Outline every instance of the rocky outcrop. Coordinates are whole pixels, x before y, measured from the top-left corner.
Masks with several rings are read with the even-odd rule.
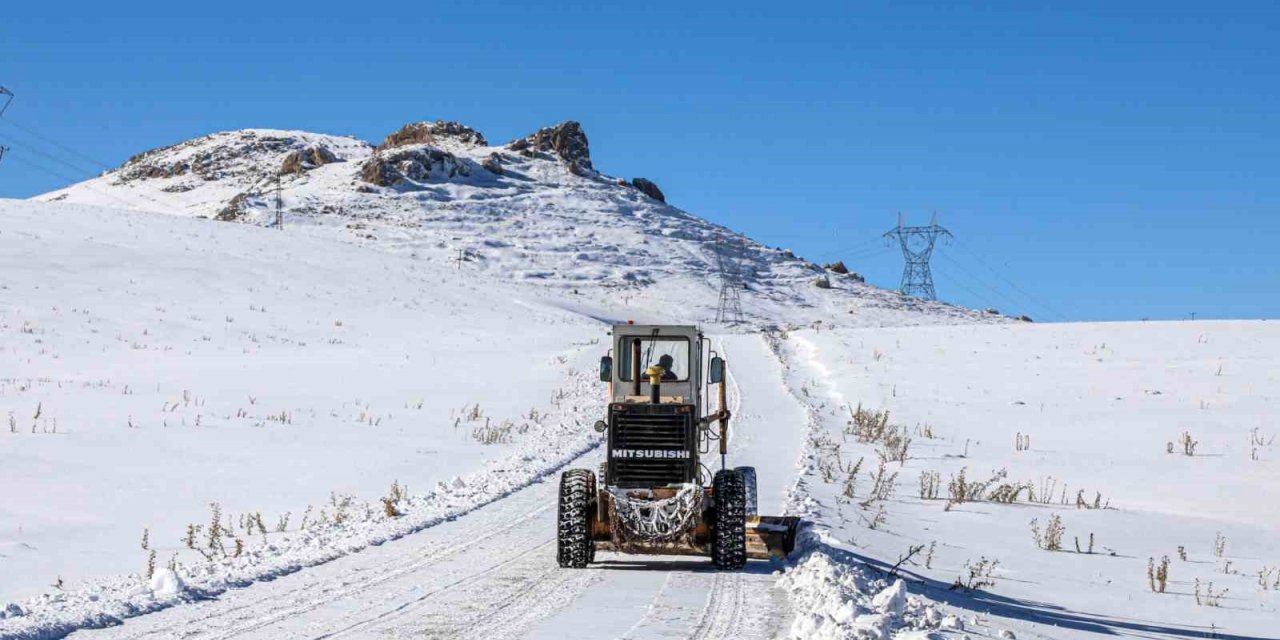
[[[822,268],[827,271],[843,276],[848,279],[861,283],[865,283],[865,278],[861,274],[850,271],[842,261],[825,264]]]
[[[361,179],[373,185],[388,187],[398,185],[405,181],[423,182],[433,179],[449,179],[459,175],[465,176],[470,175],[470,169],[466,163],[447,151],[429,146],[404,148],[378,153],[365,162],[361,169]]]
[[[212,134],[181,143],[144,152],[129,158],[117,172],[117,178],[122,183],[138,180],[179,177],[190,174],[207,181],[260,173],[262,167],[256,163],[296,149],[302,145],[298,138],[251,130]]]
[[[503,176],[504,172],[503,160],[501,154],[493,153],[488,156],[481,164],[482,167],[492,173]]]
[[[285,158],[279,171],[283,174],[299,174],[323,165],[338,162],[339,158],[330,150],[323,145],[313,145],[291,152]]]
[[[398,147],[419,144],[427,144],[435,146],[452,143],[470,146],[487,146],[487,142],[481,133],[457,122],[439,120],[435,122],[421,122],[408,124],[386,137],[377,150],[381,151]]]
[[[231,199],[225,207],[216,214],[215,219],[219,221],[232,222],[241,220],[244,216],[248,207],[250,197],[248,193],[240,193]]]
[[[635,188],[651,198],[658,201],[665,203],[665,196],[656,184],[645,178],[635,178],[630,182]]]
[[[551,127],[544,128],[526,137],[513,141],[506,146],[509,150],[520,152],[527,156],[533,156],[540,152],[551,152],[570,165],[571,170],[585,172],[593,171],[590,158],[588,138],[577,121],[567,121]]]

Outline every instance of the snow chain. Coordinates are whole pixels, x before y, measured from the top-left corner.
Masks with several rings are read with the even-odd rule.
[[[653,543],[691,542],[695,526],[701,511],[703,491],[701,486],[691,483],[682,484],[676,495],[663,499],[649,499],[628,496],[626,489],[610,488],[609,513],[613,543],[620,548],[631,542]]]

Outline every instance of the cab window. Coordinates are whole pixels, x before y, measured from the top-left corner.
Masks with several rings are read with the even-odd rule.
[[[634,347],[634,341],[638,339],[640,343],[640,361],[641,379],[645,382],[644,371],[651,366],[664,366],[667,370],[662,382],[684,382],[689,379],[690,367],[690,342],[687,338],[673,337],[623,337],[616,350],[619,357],[619,378],[623,381],[632,381],[633,366],[631,361]]]

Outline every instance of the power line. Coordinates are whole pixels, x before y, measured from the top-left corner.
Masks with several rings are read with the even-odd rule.
[[[936,300],[936,294],[929,262],[938,237],[949,238],[953,237],[949,231],[937,224],[936,212],[929,226],[904,226],[901,213],[897,226],[884,234],[884,238],[898,241],[905,261],[901,287],[903,294],[927,300]]]
[[[940,277],[963,290],[973,296],[974,300],[980,302],[986,298],[986,296],[975,291],[966,285],[953,274],[939,273]]]
[[[958,247],[1015,291],[1020,294],[1031,303],[1054,316],[1058,316],[1062,320],[1066,320],[1066,315],[1061,313],[1060,310],[1047,304],[1035,296],[1025,291],[1010,279],[1005,277],[994,267],[989,264],[976,252],[970,249],[964,244],[958,243]]]
[[[0,122],[4,122],[25,133],[44,142],[60,149],[64,152],[77,157],[99,169],[108,171],[114,168],[50,137],[42,134],[30,127],[13,120],[11,117],[0,118]]]
[[[881,245],[881,240],[877,238],[866,240],[862,242],[843,248],[820,253],[815,256],[816,259],[823,259],[840,254],[842,258],[846,254],[859,252],[869,247]]]
[[[8,140],[19,148],[57,163],[74,171],[79,172],[83,172],[84,168],[53,155],[35,148],[28,143],[19,141],[10,135],[0,134],[0,138]]]
[[[70,177],[41,164],[10,154],[12,159],[45,173],[66,181],[68,186],[77,185],[81,188],[118,202],[132,208],[137,206],[136,202],[128,201],[90,187],[84,178]],[[108,171],[112,168],[88,156],[8,117],[2,117],[0,121],[8,124],[73,156],[80,158],[84,161]],[[19,149],[31,153],[68,168],[77,173],[85,172],[85,168],[62,157],[40,150],[28,141],[20,141],[11,135],[1,136],[16,143]],[[131,197],[146,200],[168,210],[182,210],[182,206],[165,202],[141,193],[130,193]],[[0,109],[1,116],[12,101],[14,94],[4,87],[0,87],[0,96],[6,96],[7,100]],[[7,151],[13,151],[8,147],[3,147]]]
[[[47,174],[69,182],[73,184],[77,183],[78,179],[69,177],[45,166],[31,161],[20,156],[15,156],[11,155],[11,160],[30,167]],[[106,198],[113,200],[130,208],[136,207],[136,203],[125,200],[108,193],[92,188],[86,183],[79,183],[79,187]],[[139,194],[133,194],[139,197],[150,199],[143,195]]]
[[[969,279],[973,283],[981,287],[989,292],[999,304],[1007,308],[1011,305],[1016,308],[1019,304],[1011,298],[1005,293],[994,287],[972,272],[967,269],[954,258],[946,254],[939,254]],[[987,296],[974,294],[980,299],[986,298]],[[974,293],[972,290],[965,287],[970,293]],[[988,306],[996,306],[989,303]],[[955,275],[951,279],[955,280]]]

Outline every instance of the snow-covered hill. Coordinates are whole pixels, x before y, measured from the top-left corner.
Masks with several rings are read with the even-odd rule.
[[[277,177],[285,227],[294,233],[333,237],[437,265],[456,266],[557,295],[576,292],[582,304],[609,307],[618,300],[647,299],[659,316],[705,322],[715,318],[719,288],[716,252],[726,254],[743,279],[742,305],[746,318],[759,324],[806,323],[821,319],[860,327],[995,319],[956,306],[923,302],[860,283],[859,277],[830,273],[781,249],[770,248],[662,202],[658,187],[643,179],[629,181],[605,175],[592,166],[586,135],[576,122],[561,123],[504,145],[490,146],[481,133],[456,122],[406,124],[376,147],[355,139],[294,131],[250,130],[219,133],[136,155],[114,172],[40,197],[43,201],[92,204],[263,225],[274,224]]]

